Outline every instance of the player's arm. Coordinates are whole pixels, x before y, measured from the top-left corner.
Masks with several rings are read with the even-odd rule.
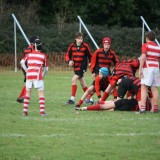
[[[45,55],[45,60],[43,70],[42,77],[44,78],[46,75],[48,71],[48,64],[47,57]]]
[[[27,71],[26,60],[27,62],[27,56],[25,56],[20,62],[21,65],[25,72]]]
[[[140,60],[139,73],[139,77],[142,78],[143,78],[143,76],[142,69],[144,64],[146,60],[146,54],[142,54]]]
[[[100,79],[98,75],[95,80],[95,91],[97,96],[100,102],[101,98],[100,87]]]
[[[72,59],[72,55],[71,44],[68,48],[67,52],[65,56],[65,59],[68,63],[71,68],[74,64],[74,63]]]

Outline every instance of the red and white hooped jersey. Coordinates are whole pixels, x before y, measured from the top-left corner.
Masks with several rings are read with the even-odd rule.
[[[143,68],[152,67],[159,68],[159,64],[160,52],[160,47],[154,42],[148,42],[142,45],[142,54],[146,54],[146,60],[144,64]]]
[[[27,71],[27,75],[26,73],[27,80],[41,80],[43,79],[42,74],[43,67],[48,67],[48,65],[47,58],[45,54],[39,51],[35,51],[30,53],[29,53],[25,56],[24,60],[27,61],[28,66]]]

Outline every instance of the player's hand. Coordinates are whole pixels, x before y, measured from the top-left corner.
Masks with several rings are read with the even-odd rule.
[[[101,102],[101,98],[100,99],[99,97],[98,102]]]
[[[73,67],[74,63],[73,61],[69,61],[69,66],[72,67]]]
[[[91,63],[89,63],[88,65],[90,68],[91,64]]]

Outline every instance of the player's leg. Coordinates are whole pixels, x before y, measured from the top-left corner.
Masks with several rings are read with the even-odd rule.
[[[34,81],[34,86],[37,90],[39,98],[39,103],[40,115],[43,116],[47,116],[47,114],[45,112],[45,103],[44,88],[44,81],[42,80],[38,80],[40,81]]]
[[[78,109],[81,105],[83,102],[87,97],[90,93],[94,92],[94,86],[93,85],[89,87],[82,96],[78,103],[79,104],[77,104],[75,109]]]
[[[71,98],[65,103],[68,105],[74,104],[75,102],[74,103],[75,99],[75,98],[77,90],[77,81],[79,78],[79,76],[75,74],[72,79],[72,85],[71,89],[72,87],[71,92]]]
[[[28,109],[30,100],[32,85],[32,81],[27,81],[26,84],[26,93],[24,97],[23,107],[23,111],[22,115],[25,116],[29,115],[28,114]]]
[[[84,92],[88,89],[87,84],[84,77],[80,77],[79,80],[82,88]],[[87,97],[85,98],[89,98],[89,103],[93,103],[92,95],[90,95]]]
[[[82,107],[81,110],[84,111],[88,110],[92,111],[97,110],[108,110],[113,111],[113,110],[115,106],[115,105],[114,101],[104,101],[106,102],[101,102],[98,104],[92,106]]]
[[[148,87],[151,86],[152,82],[153,84],[153,69],[151,68],[146,68],[144,69],[143,70],[143,78],[141,78],[141,102],[140,109],[140,113],[145,113],[146,109],[146,104],[148,93]]]
[[[151,89],[153,96],[152,100],[153,104],[153,107],[152,112],[155,113],[159,112],[158,103],[159,98],[158,87],[152,86]]]
[[[25,94],[26,94],[26,85],[24,85],[21,91],[19,96],[16,100],[17,102],[22,103],[23,103]],[[22,71],[24,75],[24,82],[26,82],[26,73],[24,69],[22,67]]]

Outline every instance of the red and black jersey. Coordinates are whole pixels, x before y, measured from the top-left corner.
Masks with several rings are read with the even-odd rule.
[[[126,61],[121,62],[123,63],[127,63],[131,66],[134,76],[136,73],[137,69],[139,69],[139,66],[140,64],[138,59],[130,60],[130,59]]]
[[[107,78],[103,78],[101,79],[98,75],[95,79],[95,82],[94,80],[93,84],[95,88],[95,91],[98,98],[102,97],[101,96],[101,93],[99,92],[103,91],[103,93],[108,86],[109,84],[109,76],[105,77]]]
[[[91,62],[92,55],[91,52],[89,45],[84,42],[82,42],[81,46],[77,46],[76,43],[72,43],[68,48],[67,52],[65,56],[66,62],[67,60],[68,64],[71,59],[74,63],[74,70],[77,71],[82,70],[86,70],[88,62],[88,60],[90,64]]]
[[[113,62],[116,66],[116,63],[120,62],[119,61],[117,56],[113,50],[109,49],[108,53],[107,51],[106,53],[103,48],[99,48],[101,49],[96,50],[93,55],[92,57],[91,66],[90,68],[92,73],[99,73],[99,69],[102,67],[104,67],[109,68]]]
[[[124,76],[128,76],[130,78],[134,78],[134,75],[130,64],[122,62],[118,64],[117,65],[113,71],[112,70],[112,75],[110,81],[110,85],[112,86],[116,86],[116,84],[118,80],[119,79],[123,77]]]
[[[98,75],[95,79],[95,82],[94,80],[93,84],[95,88],[95,91],[98,98],[101,98],[101,91],[103,91],[104,92],[108,86],[110,81],[110,76],[105,77],[107,78],[103,78],[101,79]],[[117,93],[118,95],[116,87],[113,92],[113,96],[116,97],[117,97]]]

